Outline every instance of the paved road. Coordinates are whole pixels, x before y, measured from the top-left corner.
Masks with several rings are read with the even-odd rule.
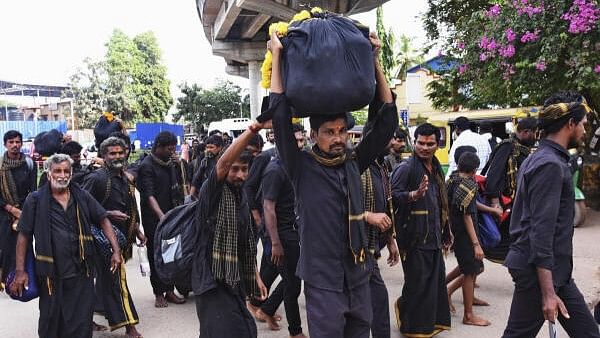
[[[149,279],[140,275],[136,259],[127,264],[129,283],[141,321],[139,328],[146,338],[173,337],[198,337],[198,324],[193,301],[178,306],[172,305],[165,309],[154,309]],[[513,286],[512,282],[506,270],[500,265],[486,262],[485,273],[477,280],[481,287],[476,290],[477,295],[491,303],[491,307],[475,308],[480,315],[492,321],[492,326],[483,328],[466,326],[461,323],[462,315],[453,316],[453,331],[441,333],[438,337],[465,337],[469,338],[492,337],[500,337],[507,319]],[[574,277],[590,305],[600,294],[600,256],[598,252],[600,240],[600,213],[590,212],[587,224],[583,227],[576,229],[574,241],[575,247],[575,266]],[[23,338],[36,337],[38,312],[36,300],[25,304],[12,301],[2,293],[0,297],[0,338]],[[391,301],[401,293],[403,277],[401,268],[382,267],[382,274],[387,283]],[[258,323],[259,337],[288,337],[285,320],[282,323],[283,330],[276,332],[268,331],[264,324]],[[93,337],[124,337],[124,329],[112,333],[96,334]],[[457,291],[453,300],[458,313],[462,313],[461,293]],[[457,265],[453,256],[449,256],[446,262],[447,270]],[[304,303],[304,299],[301,295],[301,311],[303,315],[303,323],[306,323]],[[401,337],[392,322],[392,337]],[[547,337],[547,329],[543,328],[538,337]],[[567,337],[566,333],[559,327],[559,337]],[[104,318],[96,316],[96,322],[105,323]],[[285,311],[281,307],[280,312],[283,316]],[[393,322],[393,310],[391,316]]]

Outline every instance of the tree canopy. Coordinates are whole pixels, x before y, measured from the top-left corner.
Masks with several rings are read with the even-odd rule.
[[[177,111],[174,115],[174,121],[177,122],[182,119],[191,124],[196,131],[202,130],[204,125],[214,121],[230,118],[240,117],[240,108],[243,116],[250,116],[250,111],[249,96],[241,97],[241,88],[229,81],[220,81],[217,85],[212,88],[205,89],[196,84],[189,85],[185,82],[179,86],[183,95],[177,99]]]
[[[74,104],[80,123],[84,127],[92,127],[98,117],[98,113],[105,110],[118,112],[124,122],[145,121],[162,121],[173,102],[170,92],[170,82],[166,76],[166,67],[162,64],[160,47],[153,33],[147,32],[136,35],[133,39],[120,30],[114,30],[112,36],[106,44],[107,51],[103,60],[84,59],[84,68],[78,70],[71,78],[71,90],[75,100]]]

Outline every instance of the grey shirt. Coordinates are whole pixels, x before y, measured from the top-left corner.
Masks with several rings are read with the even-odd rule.
[[[570,280],[573,266],[572,261],[572,250],[574,203],[574,191],[571,171],[568,164],[569,155],[566,149],[554,142],[546,139],[540,142],[539,149],[525,160],[519,172],[517,183],[518,187],[512,211],[510,230],[510,235],[513,240],[504,264],[511,269],[533,270],[537,268],[544,268],[552,271],[554,285],[558,287],[566,284]]]

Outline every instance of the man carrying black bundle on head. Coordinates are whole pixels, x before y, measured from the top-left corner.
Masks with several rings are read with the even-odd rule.
[[[166,131],[158,133],[154,141],[151,154],[145,158],[139,168],[138,177],[136,184],[140,194],[142,224],[147,241],[148,257],[151,270],[150,280],[156,300],[155,307],[163,308],[168,306],[167,302],[182,304],[185,300],[175,295],[173,285],[167,285],[160,281],[155,270],[154,259],[154,236],[157,224],[169,210],[183,204],[184,198],[182,177],[179,163],[174,158],[177,140],[173,133]]]
[[[16,226],[22,212],[25,199],[29,193],[36,190],[37,172],[37,168],[32,159],[21,153],[22,143],[22,134],[14,130],[10,130],[4,134],[4,146],[6,150],[0,161],[0,288],[10,270],[14,269],[15,259],[15,249],[17,237]]]
[[[281,161],[294,187],[299,220],[300,252],[297,274],[304,281],[309,334],[315,337],[369,337],[372,318],[369,278],[374,263],[370,249],[375,243],[368,243],[365,223],[386,227],[392,226],[389,217],[371,213],[365,213],[363,193],[361,187],[361,175],[388,144],[398,123],[398,116],[391,91],[388,86],[377,57],[381,43],[375,35],[371,34],[371,43],[375,51],[374,64],[376,70],[377,92],[369,108],[369,123],[373,126],[354,150],[347,149],[347,117],[345,113],[330,115],[314,115],[310,117],[311,137],[317,142],[310,151],[300,151],[294,136],[290,106],[286,97],[281,75],[281,60],[283,47],[275,32],[271,37],[270,46],[273,56],[270,109],[274,114],[273,122],[277,148]]]
[[[216,164],[218,157],[222,150],[224,146],[224,142],[222,137],[217,134],[213,134],[205,140],[205,157],[201,161],[198,167],[197,171],[195,171],[191,186],[190,193],[193,197],[198,197],[198,193],[203,183],[208,177],[209,174],[212,170]]]
[[[582,96],[574,92],[563,92],[551,96],[546,102],[538,117],[539,127],[545,136],[540,142],[538,150],[524,161],[518,173],[516,194],[511,217],[510,234],[513,241],[505,261],[515,285],[509,318],[503,337],[535,337],[546,319],[554,324],[557,319],[570,337],[600,338],[598,327],[572,277],[573,267],[573,238],[574,190],[568,149],[577,147],[584,141],[586,116],[591,110]]]
[[[398,236],[398,246],[403,255],[402,263],[405,281],[401,297],[394,302],[397,323],[402,334],[408,337],[430,337],[450,328],[451,320],[445,281],[445,267],[442,252],[449,249],[453,241],[448,220],[448,202],[443,173],[440,163],[435,156],[441,136],[440,130],[428,122],[417,127],[414,133],[415,146],[413,156],[400,164],[392,174],[392,193],[397,214],[395,219]]]
[[[116,137],[109,137],[100,144],[99,153],[104,162],[104,166],[88,175],[85,179],[83,186],[107,211],[108,218],[127,239],[127,244],[122,253],[125,261],[129,260],[132,256],[132,246],[138,237],[141,243],[145,244],[145,238],[139,228],[139,217],[135,195],[135,184],[132,177],[126,171],[126,144],[120,139]],[[124,265],[112,274],[109,271],[106,260],[99,259],[95,262],[97,267],[96,292],[112,331],[125,326],[128,337],[134,338],[141,337],[135,326],[140,321],[127,284],[126,274]]]
[[[198,201],[198,216],[197,223],[198,239],[196,255],[192,267],[192,285],[196,300],[196,308],[199,321],[201,338],[222,337],[251,338],[257,337],[257,329],[254,320],[246,308],[244,298],[251,297],[266,298],[266,290],[256,270],[256,249],[254,229],[250,220],[250,213],[242,187],[248,173],[248,168],[252,155],[244,150],[250,140],[264,125],[254,122],[220,157],[201,188]]]

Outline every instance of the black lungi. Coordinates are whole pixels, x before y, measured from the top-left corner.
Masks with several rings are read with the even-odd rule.
[[[125,264],[121,264],[119,268],[113,274],[110,270],[110,265],[108,261],[99,257],[96,260],[96,293],[105,317],[108,321],[110,330],[115,330],[127,325],[135,325],[139,323],[139,318],[136,310],[127,284]]]
[[[40,316],[39,320],[38,333],[40,338],[92,338],[93,325],[94,286],[92,277],[80,276],[64,279],[52,279],[51,286],[51,295],[50,295],[47,280],[39,280],[39,288],[40,292],[39,303]]]
[[[257,328],[254,319],[249,312],[246,307],[245,301],[241,292],[233,292],[229,287],[217,282],[217,287],[195,297],[197,313],[200,325],[200,338],[218,338],[225,337],[248,338],[257,338]]]
[[[343,292],[322,289],[313,287],[305,282],[304,289],[305,295],[309,335],[313,337],[342,338],[369,338],[372,318],[372,312],[369,282],[357,286],[352,289],[344,288]]]
[[[507,326],[504,332],[503,338],[516,338],[535,337],[544,323],[544,318],[542,310],[542,296],[535,270],[523,270],[509,269],[515,285],[515,287]],[[559,311],[558,320],[570,337],[576,337],[596,338],[600,337],[598,326],[586,304],[584,298],[578,289],[572,278],[567,284],[556,289],[556,293],[563,302],[571,319],[565,319]]]
[[[450,328],[451,321],[445,277],[445,268],[441,250],[423,250],[416,248],[409,251],[402,263],[405,279],[402,295],[397,301],[400,314],[401,332],[408,337],[430,337]]]

